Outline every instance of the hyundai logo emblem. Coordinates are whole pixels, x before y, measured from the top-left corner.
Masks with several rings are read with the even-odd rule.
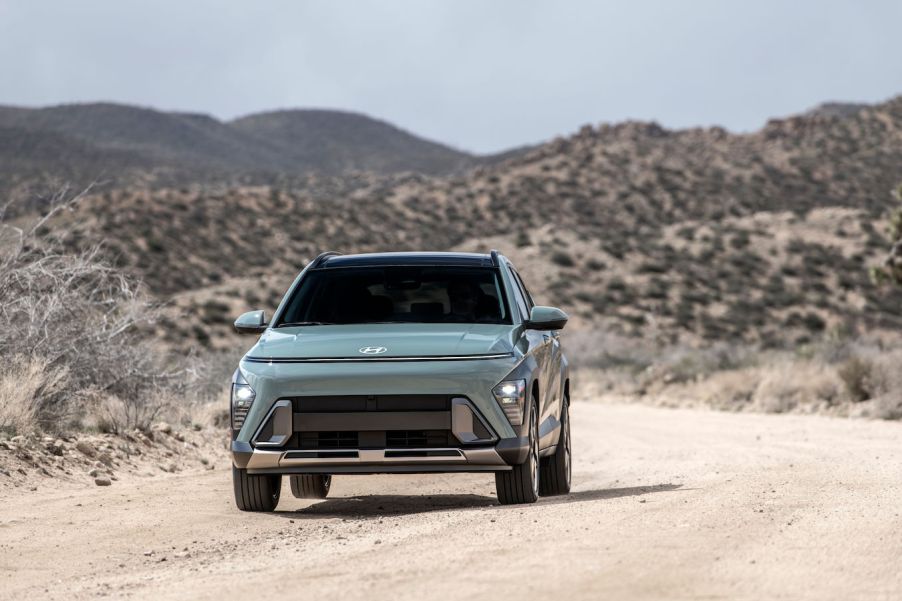
[[[367,346],[359,349],[360,353],[368,355],[374,355],[381,354],[387,352],[387,348],[381,346],[375,347],[377,346]]]

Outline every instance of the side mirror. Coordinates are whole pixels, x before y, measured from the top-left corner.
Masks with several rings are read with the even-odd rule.
[[[235,330],[241,334],[259,334],[266,330],[268,325],[265,320],[265,314],[263,310],[258,310],[245,313],[238,317],[234,323]]]
[[[534,306],[531,311],[530,319],[523,324],[526,329],[538,330],[558,330],[563,328],[569,319],[568,315],[563,311],[557,308],[545,306]]]

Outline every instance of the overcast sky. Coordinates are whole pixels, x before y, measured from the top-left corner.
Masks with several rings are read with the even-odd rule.
[[[37,105],[103,100],[208,113],[224,119],[272,108],[307,107],[348,109],[383,118],[413,132],[469,151],[488,152],[539,141],[576,130],[581,124],[650,118],[670,127],[719,124],[734,130],[758,129],[768,117],[799,112],[827,100],[874,102],[902,93],[902,0],[622,0],[596,1],[464,0],[292,1],[160,0],[142,3],[121,0],[0,0],[0,104]]]

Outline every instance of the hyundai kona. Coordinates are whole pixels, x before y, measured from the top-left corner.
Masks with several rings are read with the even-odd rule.
[[[532,503],[541,495],[567,494],[571,487],[570,390],[569,366],[561,345],[560,332],[569,318],[561,309],[536,305],[518,272],[507,258],[493,250],[490,254],[442,253],[320,254],[297,277],[269,321],[262,310],[243,314],[235,322],[236,331],[260,336],[240,362],[231,385],[231,418],[234,495],[239,510],[272,512],[278,504],[283,476],[288,478],[294,497],[326,498],[334,475],[387,473],[494,472],[498,499],[501,504]]]

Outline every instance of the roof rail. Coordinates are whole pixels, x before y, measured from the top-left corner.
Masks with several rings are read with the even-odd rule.
[[[491,260],[492,260],[492,264],[495,268],[500,266],[499,253],[496,249],[492,249],[490,252]]]
[[[334,251],[326,251],[317,256],[309,265],[309,269],[314,269],[318,268],[323,261],[330,256],[334,256],[341,255],[341,253]]]

